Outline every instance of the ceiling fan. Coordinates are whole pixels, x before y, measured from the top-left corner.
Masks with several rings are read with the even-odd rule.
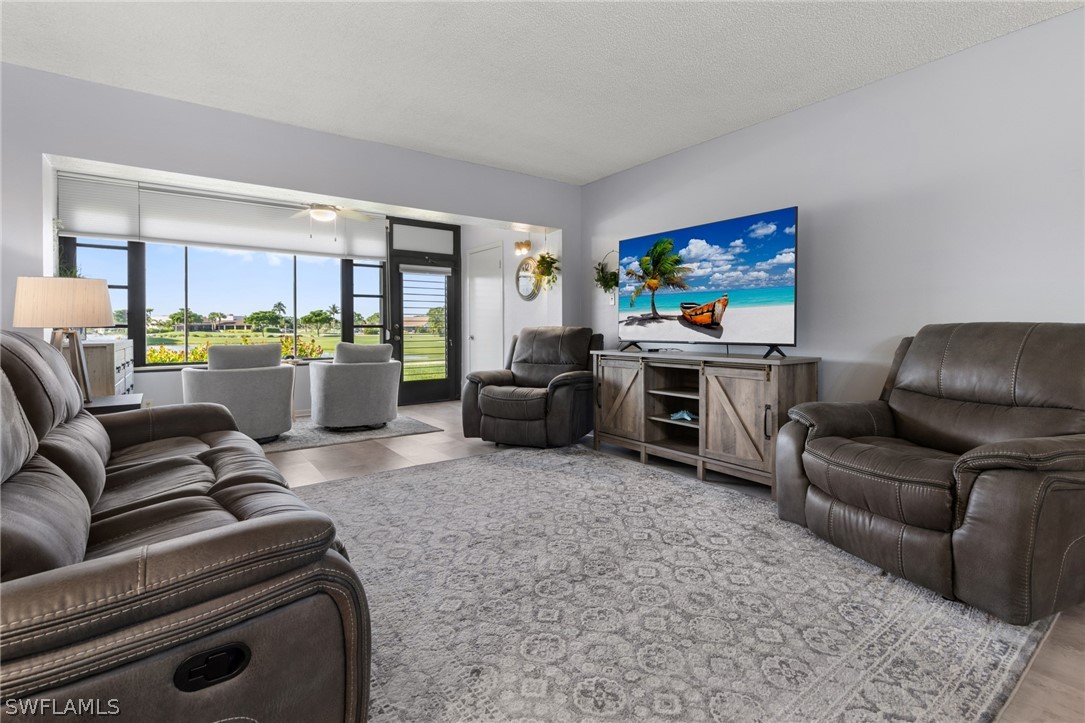
[[[291,218],[299,218],[307,215],[311,220],[321,222],[331,222],[341,218],[351,219],[366,222],[386,218],[382,215],[366,213],[360,211],[338,207],[330,204],[311,203],[301,210],[294,214]]]

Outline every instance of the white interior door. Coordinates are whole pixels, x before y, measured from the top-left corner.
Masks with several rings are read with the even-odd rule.
[[[468,329],[468,371],[500,369],[503,365],[503,307],[504,295],[502,265],[502,247],[496,246],[468,253],[468,302],[467,307]]]

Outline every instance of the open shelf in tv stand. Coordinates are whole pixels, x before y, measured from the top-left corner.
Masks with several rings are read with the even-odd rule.
[[[593,351],[595,382],[595,449],[602,443],[610,443],[639,452],[642,463],[651,455],[693,465],[702,481],[708,469],[767,485],[774,489],[775,445],[778,430],[787,420],[787,410],[796,404],[817,399],[817,357],[764,358],[750,355],[733,355],[675,352]],[[693,421],[671,420],[670,415],[681,410],[690,411]]]

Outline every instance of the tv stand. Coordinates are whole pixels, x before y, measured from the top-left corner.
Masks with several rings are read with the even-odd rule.
[[[602,443],[614,444],[639,452],[642,463],[651,455],[695,465],[698,478],[703,480],[707,469],[771,486],[775,496],[775,448],[778,429],[788,421],[787,410],[798,403],[817,400],[818,357],[760,358],[755,355],[704,354],[695,352],[638,352],[613,350],[592,352],[595,388],[595,449]],[[690,414],[677,417],[671,417],[682,410]]]
[[[623,346],[619,346],[619,351],[626,351],[634,347],[639,351],[642,351],[642,348],[638,343],[634,341],[630,341],[626,342],[622,342]]]
[[[779,346],[775,345],[769,345],[767,350],[762,358],[767,359],[774,353],[779,354],[781,358],[786,358],[786,355]]]

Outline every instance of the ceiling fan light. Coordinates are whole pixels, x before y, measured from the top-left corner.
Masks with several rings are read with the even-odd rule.
[[[311,219],[319,222],[330,222],[336,219],[337,215],[336,210],[330,207],[326,207],[314,206],[309,209],[309,212]]]

